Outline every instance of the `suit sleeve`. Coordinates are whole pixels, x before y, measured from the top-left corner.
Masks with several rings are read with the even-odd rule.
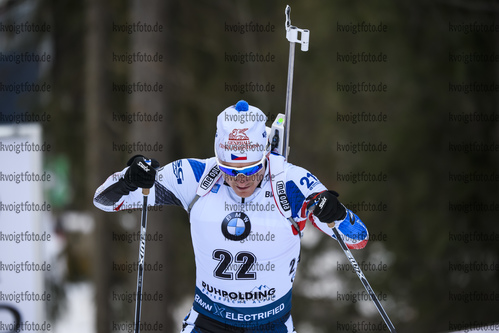
[[[336,239],[333,230],[327,224],[322,222],[312,214],[308,214],[308,219],[303,205],[307,201],[307,197],[312,194],[328,190],[312,173],[305,169],[291,164],[287,164],[287,175],[286,192],[290,200],[292,208],[292,215],[300,227],[300,229],[304,229],[307,219],[317,228],[332,238]],[[368,239],[368,231],[361,219],[347,208],[347,215],[344,220],[336,221],[336,227],[345,243],[349,249],[361,249],[365,247]]]
[[[180,159],[166,165],[157,171],[155,182],[149,193],[148,204],[152,206],[169,205],[180,206],[187,210],[188,206],[194,197],[202,174],[203,174],[206,164],[205,160],[195,159]],[[104,183],[97,188],[93,200],[95,206],[101,210],[109,212],[134,209],[141,209],[143,197],[141,188],[133,189],[127,188],[123,178],[128,167],[120,171],[115,173],[108,177]]]

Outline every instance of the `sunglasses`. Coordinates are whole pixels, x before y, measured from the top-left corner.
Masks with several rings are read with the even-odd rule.
[[[253,175],[257,173],[261,170],[263,169],[266,157],[265,154],[262,158],[262,160],[254,164],[248,166],[242,167],[230,167],[222,165],[219,161],[218,156],[217,159],[217,163],[220,170],[225,174],[229,176],[234,177],[239,176],[237,175],[242,174],[245,176],[249,176]]]

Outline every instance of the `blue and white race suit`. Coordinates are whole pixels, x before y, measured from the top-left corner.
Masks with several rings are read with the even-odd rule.
[[[238,197],[222,176],[216,179],[208,175],[216,168],[216,159],[183,159],[175,161],[158,170],[155,183],[150,192],[148,201],[153,205],[181,205],[187,212],[199,188],[203,187],[212,189],[196,201],[189,213],[190,227],[196,267],[196,285],[193,306],[191,312],[184,321],[184,332],[212,332],[197,324],[202,318],[214,332],[224,331],[223,327],[246,328],[245,332],[293,332],[293,324],[290,316],[292,288],[300,253],[300,238],[288,219],[281,214],[278,195],[274,195],[270,171],[272,164],[281,164],[285,172],[285,189],[292,216],[301,228],[305,227],[306,217],[300,213],[303,204],[308,196],[327,189],[314,175],[302,168],[288,163],[280,156],[270,155],[267,161],[265,176],[252,195],[247,198]],[[109,177],[97,190],[94,197],[95,207],[110,212],[142,207],[142,191],[138,189],[120,197],[116,195],[117,182],[126,172],[127,168]],[[347,221],[337,221],[336,226],[349,248],[363,248],[367,242],[368,234],[366,226],[357,218],[354,225]],[[312,216],[314,226],[334,238],[332,229]]]

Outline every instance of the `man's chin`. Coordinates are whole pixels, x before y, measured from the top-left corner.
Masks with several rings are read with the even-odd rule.
[[[251,186],[247,188],[242,188],[244,189],[238,188],[236,185],[233,189],[236,194],[237,195],[242,198],[246,198],[250,196],[254,192],[251,190]]]

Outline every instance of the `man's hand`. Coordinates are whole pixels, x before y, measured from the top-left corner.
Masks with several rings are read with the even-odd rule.
[[[311,194],[304,203],[304,207],[306,204],[306,210],[312,212],[321,222],[326,223],[332,228],[335,224],[334,221],[343,220],[346,216],[346,208],[341,204],[337,198],[339,196],[337,192],[333,191],[323,191],[323,192]]]
[[[138,188],[151,188],[154,184],[155,179],[156,175],[156,169],[160,166],[159,162],[153,159],[149,159],[141,155],[135,155],[126,163],[129,167],[125,174],[124,179],[127,185],[134,190]]]

